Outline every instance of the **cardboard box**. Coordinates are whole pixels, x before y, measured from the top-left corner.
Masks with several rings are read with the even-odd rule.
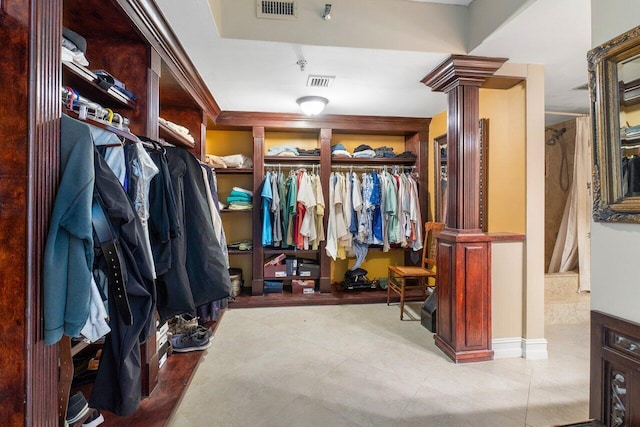
[[[298,266],[298,276],[305,277],[311,277],[318,278],[320,275],[320,267],[318,264],[304,263],[300,263]]]
[[[292,289],[292,294],[311,294],[315,293],[315,280],[301,280],[295,279],[291,281]]]
[[[281,277],[285,277],[287,276],[286,265],[270,265],[264,267],[264,277],[266,278]]]
[[[297,275],[298,265],[298,260],[294,257],[287,257],[285,261],[286,268],[286,272],[288,276],[293,276]]]
[[[283,291],[283,282],[281,281],[275,281],[265,280],[263,283],[263,292],[264,294],[275,293],[282,293]]]

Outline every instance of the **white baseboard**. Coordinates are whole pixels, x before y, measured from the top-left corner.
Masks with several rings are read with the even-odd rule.
[[[494,352],[494,359],[518,358],[522,357],[523,353],[523,347],[522,343],[523,341],[521,337],[514,337],[512,338],[498,338],[492,340],[492,348]]]
[[[521,357],[530,360],[548,359],[547,346],[547,339],[526,339],[519,337],[512,337],[510,338],[498,338],[492,340],[492,348],[494,352],[494,359],[519,358]]]
[[[523,339],[523,356],[525,359],[532,360],[547,359],[548,357],[547,347],[548,341],[543,338],[541,339]]]

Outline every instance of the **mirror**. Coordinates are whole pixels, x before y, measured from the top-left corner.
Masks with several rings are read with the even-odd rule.
[[[640,26],[588,52],[589,82],[591,99],[594,142],[593,196],[593,217],[595,221],[606,222],[623,222],[640,223]]]

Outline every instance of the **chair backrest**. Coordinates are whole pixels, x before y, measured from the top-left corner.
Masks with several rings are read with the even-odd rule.
[[[436,265],[437,243],[437,239],[435,239],[434,233],[441,231],[445,228],[445,224],[441,222],[426,222],[424,226],[424,238],[422,258],[422,267],[432,269]]]

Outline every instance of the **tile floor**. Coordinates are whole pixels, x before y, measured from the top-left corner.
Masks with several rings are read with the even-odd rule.
[[[207,351],[177,412],[169,424],[173,427],[226,426],[385,426],[547,426],[587,420],[589,391],[589,324],[554,325],[547,328],[549,358],[545,360],[504,359],[472,364],[454,364],[435,347],[432,336],[417,320],[400,321],[398,306],[365,305],[232,309],[225,313],[211,347]],[[419,303],[409,308],[418,320]]]

